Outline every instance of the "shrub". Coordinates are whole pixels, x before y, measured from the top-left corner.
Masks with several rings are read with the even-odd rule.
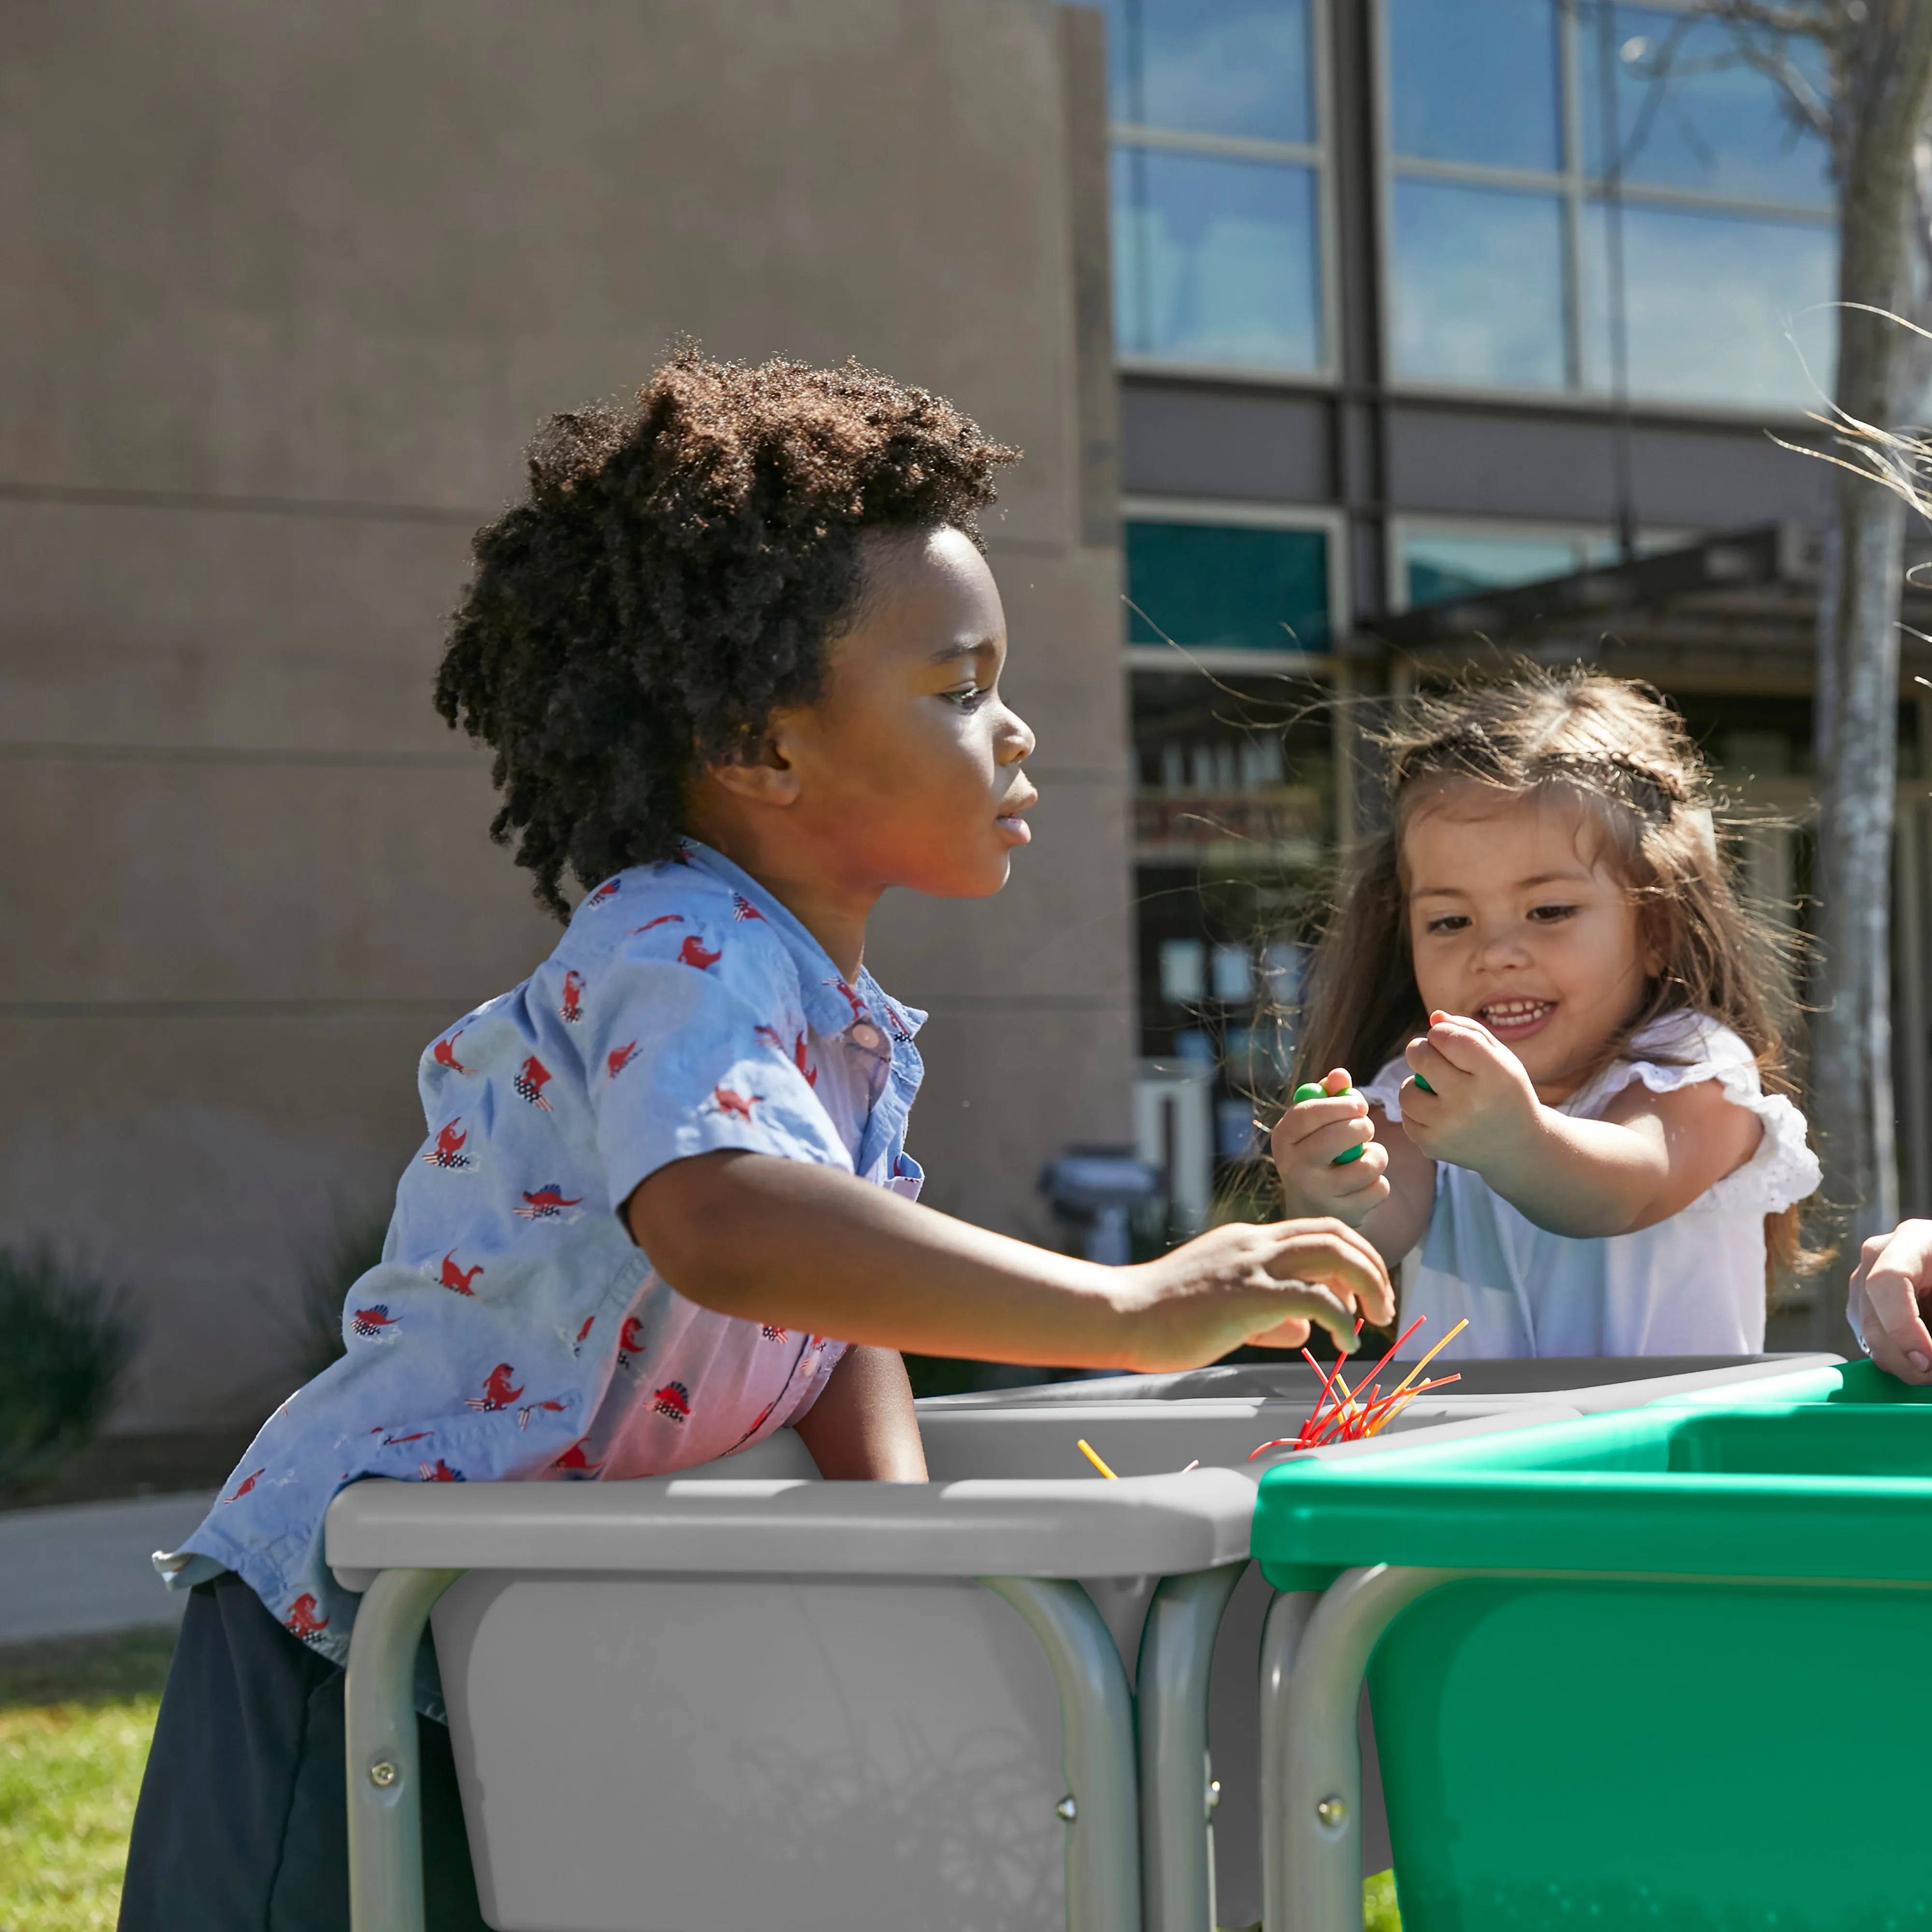
[[[139,1328],[128,1306],[127,1291],[62,1264],[49,1247],[0,1250],[0,1336],[4,1336],[8,1371],[0,1380],[0,1492],[20,1487],[70,1454],[96,1434],[112,1408],[139,1340]]]

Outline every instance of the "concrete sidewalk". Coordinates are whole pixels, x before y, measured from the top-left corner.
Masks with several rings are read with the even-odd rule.
[[[0,1512],[0,1643],[151,1625],[170,1625],[179,1619],[186,1597],[166,1589],[149,1561],[152,1551],[176,1547],[197,1526],[213,1499],[198,1492]]]

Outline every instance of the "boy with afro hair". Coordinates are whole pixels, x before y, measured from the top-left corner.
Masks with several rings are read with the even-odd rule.
[[[1006,624],[975,524],[1015,457],[943,399],[863,368],[722,364],[683,350],[623,409],[589,409],[554,418],[531,452],[527,496],[478,536],[475,578],[454,619],[436,693],[442,716],[490,745],[502,803],[494,825],[566,930],[530,980],[446,1028],[421,1057],[425,1140],[401,1180],[382,1260],[350,1292],[342,1359],[290,1397],[264,1428],[200,1528],[158,1563],[190,1599],[134,1826],[123,1930],[346,1928],[340,1670],[358,1602],[325,1564],[322,1520],[333,1496],[356,1480],[577,1480],[664,1474],[732,1454],[791,1426],[828,1478],[923,1480],[926,1469],[899,1351],[1144,1371],[1198,1366],[1249,1341],[1298,1346],[1317,1322],[1347,1349],[1358,1319],[1392,1316],[1388,1278],[1370,1245],[1335,1221],[1222,1226],[1151,1263],[1113,1269],[1042,1250],[917,1206],[920,1171],[904,1149],[922,1016],[887,996],[862,965],[867,916],[889,886],[956,898],[996,892],[1029,834],[1030,730],[1002,699]],[[480,1925],[431,1656],[422,1676],[425,1881],[431,1926]]]

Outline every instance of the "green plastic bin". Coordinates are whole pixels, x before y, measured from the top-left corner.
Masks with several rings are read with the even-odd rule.
[[[1518,1927],[1870,1932],[1932,1925],[1932,1883],[1922,1851],[1932,1834],[1932,1713],[1915,1666],[1932,1652],[1932,1402],[1862,1364],[1382,1457],[1279,1466],[1261,1484],[1252,1548],[1277,1590],[1263,1641],[1262,1695],[1264,1923],[1269,1932],[1336,1932],[1360,1926],[1357,1700],[1366,1671],[1405,1932],[1501,1932]]]

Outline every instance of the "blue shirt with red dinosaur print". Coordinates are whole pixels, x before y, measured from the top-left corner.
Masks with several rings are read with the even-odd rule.
[[[746,1448],[808,1410],[844,1350],[839,1340],[712,1313],[676,1293],[632,1242],[620,1211],[639,1183],[670,1162],[726,1148],[830,1166],[911,1198],[922,1174],[903,1148],[908,1116],[922,1073],[913,1037],[924,1016],[891,1000],[866,973],[849,985],[805,927],[748,875],[713,850],[687,840],[675,860],[620,872],[586,896],[550,958],[523,985],[468,1014],[424,1050],[418,1078],[428,1133],[400,1184],[381,1262],[355,1282],[343,1314],[346,1356],[291,1396],[264,1426],[200,1528],[156,1564],[178,1588],[232,1569],[292,1632],[329,1657],[344,1659],[357,1600],[326,1566],[323,1516],[341,1487],[367,1476],[427,1481],[576,1480],[668,1474]]]

